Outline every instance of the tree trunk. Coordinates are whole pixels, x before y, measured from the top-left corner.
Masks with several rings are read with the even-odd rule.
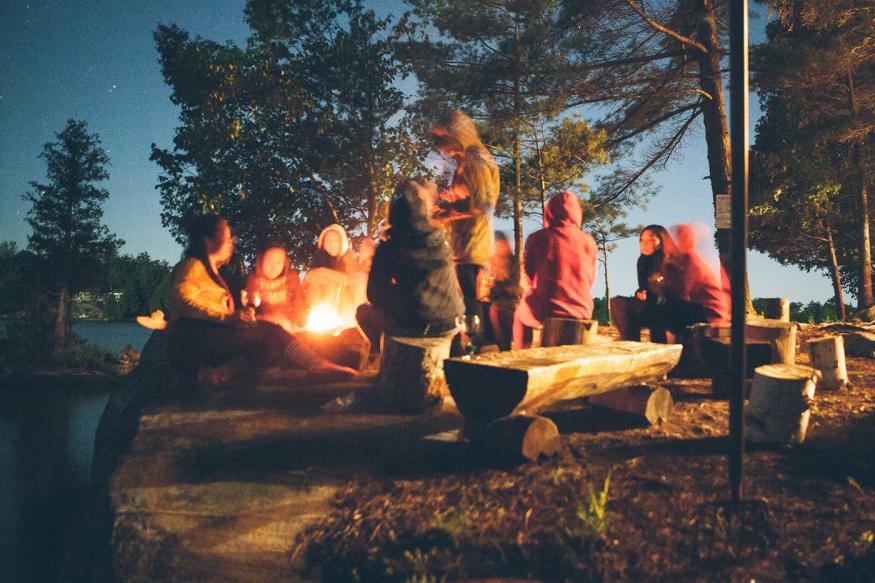
[[[523,243],[522,210],[521,193],[522,189],[521,174],[521,126],[520,96],[521,86],[521,81],[518,73],[514,80],[513,127],[513,149],[515,176],[513,207],[514,235],[516,261],[515,266],[514,281],[520,281],[520,270],[522,265]],[[514,35],[515,53],[518,67],[521,59],[519,23],[516,21]]]
[[[838,313],[840,321],[846,321],[846,311],[843,296],[843,292],[841,282],[841,277],[838,264],[835,243],[833,238],[831,226],[827,226],[827,233],[830,261],[830,271]]]
[[[609,282],[608,265],[608,255],[606,242],[602,246],[603,261],[604,269],[605,293],[607,316],[607,324],[612,325],[612,318],[610,302]]]
[[[866,161],[861,150],[863,145],[856,141],[850,144],[852,161],[854,168],[857,172],[860,221],[860,281],[858,291],[858,309],[862,311],[871,307],[875,301],[873,297],[871,258],[871,245],[869,228],[868,177],[866,167]],[[859,113],[859,107],[857,101],[853,74],[850,69],[847,74],[849,102],[853,119],[856,123]]]
[[[56,355],[60,355],[67,343],[68,333],[70,329],[70,300],[69,291],[66,286],[62,286],[59,292],[57,310],[54,333],[54,350]]]
[[[697,32],[697,39],[708,49],[708,53],[699,53],[697,57],[700,88],[708,95],[701,100],[709,169],[709,175],[714,203],[716,209],[716,194],[731,194],[731,154],[729,134],[723,90],[723,82],[721,70],[721,59],[723,52],[719,40],[715,8],[712,0],[704,0],[702,16]],[[730,245],[731,230],[726,229],[717,230],[716,239],[721,263],[728,273],[732,264]],[[745,297],[747,298],[748,312],[752,311],[747,275],[745,275]]]

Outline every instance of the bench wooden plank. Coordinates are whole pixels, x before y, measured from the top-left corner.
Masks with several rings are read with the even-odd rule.
[[[502,417],[523,412],[532,414],[560,401],[575,399],[612,390],[621,387],[643,383],[663,376],[677,364],[680,358],[682,346],[628,341],[618,341],[605,343],[536,348],[449,359],[444,362],[444,369],[451,393],[459,410],[471,421],[486,422]]]

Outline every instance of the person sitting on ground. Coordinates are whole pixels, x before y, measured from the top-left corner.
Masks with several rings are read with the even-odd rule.
[[[306,305],[298,271],[291,269],[287,253],[281,245],[270,245],[256,259],[255,271],[249,276],[246,289],[249,302],[256,309],[256,319],[276,324],[292,334],[304,327],[306,320]]]
[[[379,342],[380,331],[393,336],[416,337],[454,336],[461,327],[464,306],[456,277],[451,253],[443,231],[430,223],[430,191],[437,189],[432,183],[404,180],[396,188],[389,210],[387,239],[379,243],[373,258],[367,291],[370,302],[359,307],[357,318],[371,338]]]
[[[514,348],[522,348],[526,345],[525,327],[540,328],[547,317],[558,317],[585,320],[591,319],[594,306],[592,292],[597,266],[597,250],[594,238],[581,230],[583,214],[579,200],[572,192],[566,191],[551,198],[546,207],[544,219],[545,228],[531,234],[526,241],[524,252],[524,266],[526,274],[531,282],[531,289],[519,304],[514,320]]]
[[[320,233],[317,243],[317,249],[303,283],[309,308],[326,303],[344,319],[352,317],[358,304],[364,301],[365,291],[361,287],[366,283],[359,275],[362,270],[357,257],[351,246],[349,236],[340,224],[331,224]]]
[[[447,224],[448,231],[457,273],[464,300],[469,332],[476,345],[490,343],[491,339],[485,338],[480,331],[486,327],[486,306],[481,300],[482,294],[478,293],[478,275],[489,265],[494,243],[493,238],[492,217],[499,194],[499,170],[494,158],[481,141],[474,123],[468,115],[458,110],[450,110],[430,132],[435,147],[440,153],[453,159],[457,164],[450,188],[441,193],[434,218]]]
[[[348,234],[340,224],[332,224],[322,230],[317,241],[317,250],[311,263],[312,268],[328,268],[346,274],[359,270],[358,259],[352,248]]]
[[[256,320],[252,310],[238,308],[225,282],[219,274],[219,267],[231,258],[234,248],[234,241],[227,221],[219,216],[209,214],[196,217],[189,226],[188,235],[189,242],[183,258],[173,269],[169,302],[168,355],[171,363],[190,378],[196,378],[200,367],[214,367],[243,356],[252,372],[259,372],[269,365],[305,368],[311,378],[325,381],[350,379],[357,374],[353,369],[336,365],[321,358],[294,336],[275,324]]]

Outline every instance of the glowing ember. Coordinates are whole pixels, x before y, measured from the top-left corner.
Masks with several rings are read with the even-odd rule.
[[[325,303],[312,306],[308,315],[305,329],[314,332],[330,332],[339,333],[340,329],[347,326],[334,307]]]

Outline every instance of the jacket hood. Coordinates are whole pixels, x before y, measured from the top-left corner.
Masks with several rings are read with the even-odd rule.
[[[459,146],[461,150],[467,150],[472,147],[482,147],[482,143],[473,120],[466,114],[459,110],[451,110],[446,114],[431,131],[431,135],[434,137],[452,140]]]
[[[327,233],[331,231],[337,232],[340,236],[342,241],[341,250],[338,256],[344,256],[350,249],[350,243],[348,235],[342,226],[338,224],[332,224],[325,228],[319,235],[317,243],[317,248],[324,251],[324,240]]]
[[[390,238],[401,233],[411,233],[416,232],[424,234],[430,233],[435,228],[431,226],[425,201],[421,198],[415,183],[410,180],[405,180],[398,185],[391,201],[388,214],[389,228],[388,234]]]
[[[579,201],[575,195],[569,191],[565,191],[552,197],[549,201],[545,210],[544,222],[546,227],[551,227],[556,228],[566,226],[572,226],[579,229],[582,223],[582,209]]]

